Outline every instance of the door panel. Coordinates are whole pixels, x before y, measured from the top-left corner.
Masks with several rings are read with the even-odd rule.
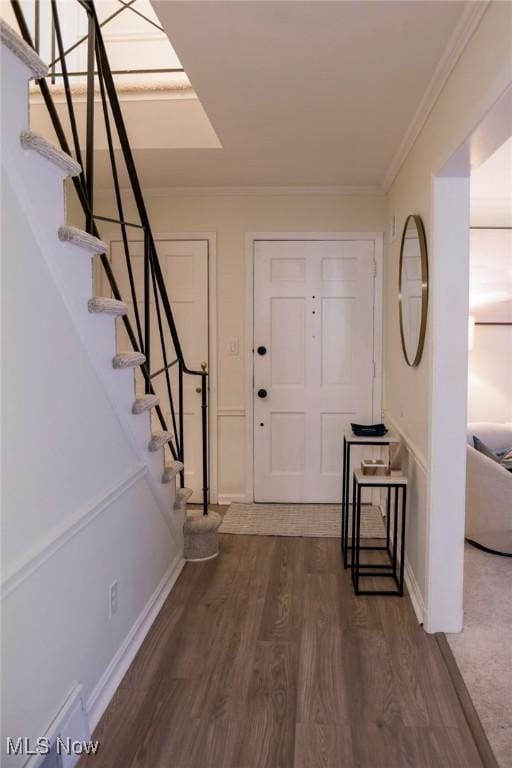
[[[208,360],[208,241],[159,240],[156,244],[179,337],[187,363],[191,368],[200,369],[201,362]],[[200,405],[201,395],[196,392],[196,387],[200,385],[200,377],[184,376],[184,434],[185,456],[185,485],[193,490],[192,502],[201,502],[202,471],[201,412]],[[135,319],[123,249],[122,243],[113,241],[111,250],[113,267],[122,295],[129,305],[129,316],[135,330]],[[164,366],[154,296],[151,289],[151,372],[157,371]],[[144,284],[143,253],[143,242],[129,242],[137,297],[143,296]],[[167,392],[166,377],[162,374],[152,381],[156,393],[160,398],[168,428],[172,432],[172,420]],[[177,357],[161,307],[163,322],[163,330],[168,364]],[[169,370],[175,409],[179,420],[178,401],[178,370],[176,365]],[[117,323],[118,349],[130,349],[129,343],[122,323]],[[144,391],[144,382],[141,372],[136,370],[136,389],[141,395]],[[152,421],[154,431],[162,428],[153,410]],[[142,327],[144,320],[143,305],[139,303],[138,307]]]
[[[275,502],[336,502],[340,498],[342,434],[352,420],[371,421],[373,414],[373,323],[374,301],[374,242],[370,240],[340,241],[258,241],[254,247],[254,348],[266,346],[266,355],[254,355],[254,448],[255,500]],[[257,396],[260,389],[268,391],[265,399]]]
[[[271,356],[271,383],[273,387],[288,386],[304,386],[305,319],[305,303],[303,298],[279,297],[273,297],[270,304],[271,342],[271,348],[280,350],[282,354]]]

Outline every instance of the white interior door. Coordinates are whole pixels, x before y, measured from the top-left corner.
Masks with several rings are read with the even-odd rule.
[[[191,368],[199,370],[202,361],[209,361],[208,346],[208,241],[194,241],[158,239],[156,244],[179,337],[187,364]],[[186,375],[184,379],[184,436],[185,458],[185,485],[193,490],[192,502],[201,502],[202,484],[201,396],[195,389],[200,386],[200,378]],[[133,328],[136,329],[135,318],[122,242],[112,242],[111,253],[114,271],[123,297],[130,307],[129,315]],[[143,242],[130,242],[130,249],[142,328],[144,324],[144,314],[142,302],[144,287]],[[153,292],[151,289],[151,371],[155,372],[164,366]],[[172,418],[170,409],[165,375],[161,374],[152,381],[156,394],[160,396],[160,402],[169,430],[172,431]],[[178,385],[178,367],[174,366],[169,370],[176,414],[179,420]],[[168,328],[163,320],[167,362],[174,360],[176,356]],[[130,349],[123,324],[118,322],[118,349]],[[143,377],[138,369],[136,376],[137,392],[142,394],[144,390]],[[161,425],[153,411],[153,428],[160,431]]]
[[[328,503],[339,501],[341,480],[341,441],[343,433],[351,421],[370,422],[373,417],[374,355],[374,287],[375,271],[374,240],[342,240],[338,241],[257,241],[254,249],[254,501],[279,502]]]

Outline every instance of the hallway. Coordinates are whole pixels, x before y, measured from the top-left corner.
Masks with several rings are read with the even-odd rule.
[[[339,568],[338,539],[314,539],[223,536],[221,558],[200,564],[187,565],[94,734],[101,743],[99,753],[82,761],[79,768],[170,768],[327,768],[357,766],[364,768],[458,768],[471,768],[482,765],[456,698],[435,640],[418,626],[409,599],[354,598],[347,575]]]

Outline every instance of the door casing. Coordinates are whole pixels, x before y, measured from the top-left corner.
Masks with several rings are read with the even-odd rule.
[[[382,304],[383,282],[383,232],[339,232],[252,232],[246,234],[246,313],[245,318],[246,332],[245,336],[246,372],[245,412],[246,428],[246,484],[245,501],[249,503],[254,501],[254,357],[253,349],[254,341],[254,244],[258,241],[283,241],[304,240],[319,241],[332,240],[336,241],[351,240],[370,240],[374,242],[374,250],[376,265],[374,304],[374,357],[376,365],[373,392],[373,420],[380,421],[382,413],[382,323],[383,315]]]

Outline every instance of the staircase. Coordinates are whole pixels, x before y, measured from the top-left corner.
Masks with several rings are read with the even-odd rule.
[[[62,126],[45,79],[48,69],[35,50],[19,2],[12,3],[23,38],[0,19],[1,44],[11,52],[12,79],[2,106],[11,112],[8,134],[3,136],[4,164],[10,177],[27,194],[26,215],[44,251],[50,268],[89,358],[130,441],[147,470],[151,491],[174,537],[184,541],[185,558],[192,560],[207,559],[217,554],[217,529],[220,523],[218,516],[208,511],[207,372],[188,369],[183,356],[120,109],[93,4],[84,0],[76,0],[88,14],[89,30],[93,44],[89,46],[87,112],[85,164],[82,159],[67,73],[64,78],[67,90],[71,132],[75,141],[73,158],[68,141],[69,131]],[[137,333],[129,317],[129,307],[121,295],[107,255],[108,245],[101,239],[97,224],[102,217],[94,214],[93,166],[94,74],[97,68],[107,129],[111,136],[107,99],[121,143],[144,234],[144,323],[135,308]],[[200,376],[202,391],[203,462],[203,509],[201,515],[191,514],[187,517],[186,507],[192,491],[184,486],[183,375]],[[27,105],[28,95],[27,82],[30,78],[37,81],[47,104],[61,148],[30,130]],[[71,179],[84,212],[85,230],[66,224],[65,179]],[[150,301],[156,306],[164,366],[154,373],[150,366],[151,332]],[[115,154],[110,140],[110,155],[121,229],[125,246],[127,270],[132,274]],[[94,296],[92,260],[100,261],[111,289],[112,296]],[[156,376],[166,377],[168,401],[163,405],[153,386]],[[123,322],[131,348],[117,349],[116,325]],[[65,59],[59,27],[57,7],[55,2],[52,7],[59,51]],[[178,371],[178,393],[172,391],[170,370],[175,364]],[[145,392],[136,394],[135,371],[141,372]],[[172,338],[172,350],[167,348],[163,331],[165,324]],[[139,307],[132,280],[132,306]],[[169,412],[172,422],[169,427],[165,417]],[[169,363],[171,350],[177,358]]]

